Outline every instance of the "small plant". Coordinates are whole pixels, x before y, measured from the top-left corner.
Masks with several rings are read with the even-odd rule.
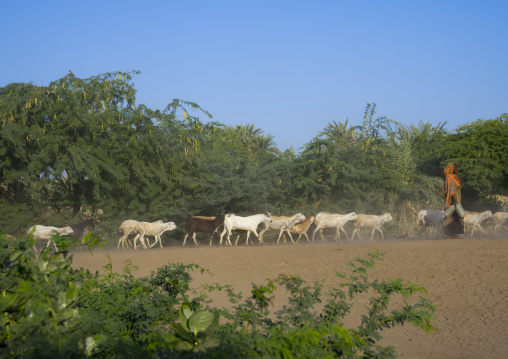
[[[427,331],[433,331],[432,320],[435,307],[429,300],[421,296],[412,303],[408,300],[415,294],[426,294],[425,289],[415,284],[398,280],[369,281],[367,273],[377,260],[382,260],[383,253],[369,253],[369,259],[355,258],[355,262],[349,263],[351,274],[336,272],[340,282],[326,294],[327,299],[322,312],[316,312],[313,307],[323,301],[321,293],[322,284],[316,282],[310,286],[298,276],[281,275],[265,287],[254,286],[251,297],[242,303],[238,301],[239,295],[227,288],[232,303],[238,303],[231,310],[223,308],[223,314],[230,322],[218,328],[236,350],[242,350],[242,357],[264,356],[285,358],[290,357],[326,358],[333,357],[362,358],[372,358],[376,357],[391,358],[396,357],[394,347],[383,347],[377,344],[382,337],[380,331],[406,323],[410,323]],[[355,296],[361,293],[371,294],[370,305],[357,328],[345,328],[343,321],[353,306]],[[285,288],[289,294],[287,304],[273,314],[267,308],[273,301],[273,295],[276,285]],[[405,298],[401,308],[388,310],[389,305],[395,296]]]
[[[11,241],[0,234],[0,313],[0,357],[18,357],[22,358],[41,357],[65,357],[71,348],[77,353],[86,354],[86,337],[79,331],[80,313],[75,307],[77,288],[70,282],[69,269],[73,258],[65,258],[51,253],[49,248],[43,251],[37,259],[33,252],[33,241],[21,237]]]
[[[213,335],[219,323],[219,313],[199,309],[199,305],[191,303],[185,303],[180,308],[179,313],[180,323],[176,322],[172,322],[170,326],[175,332],[175,336],[179,340],[175,341],[175,348],[182,350],[187,350],[204,351],[211,347],[218,346],[220,342],[219,338]]]

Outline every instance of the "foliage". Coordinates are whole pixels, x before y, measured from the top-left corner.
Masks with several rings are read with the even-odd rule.
[[[188,300],[187,295],[191,278],[187,271],[199,268],[195,265],[169,265],[158,268],[157,272],[148,277],[136,278],[132,272],[135,268],[129,261],[124,268],[121,275],[114,272],[110,263],[105,268],[106,274],[91,273],[83,270],[72,271],[73,278],[78,288],[78,299],[76,306],[83,318],[81,329],[90,335],[99,336],[100,341],[96,344],[101,356],[120,355],[146,356],[161,348],[171,348],[176,338],[174,334],[167,325],[179,318],[178,305]],[[197,297],[192,304],[197,305],[201,299]]]
[[[327,295],[323,310],[315,311],[314,306],[322,302],[321,283],[310,285],[296,275],[281,275],[264,286],[253,285],[252,297],[245,300],[229,286],[208,286],[205,290],[226,290],[232,303],[231,309],[201,308],[205,301],[205,295],[189,298],[191,278],[189,271],[198,270],[205,271],[196,265],[166,265],[147,277],[136,278],[131,271],[136,268],[127,262],[122,274],[114,273],[110,263],[105,268],[105,274],[70,269],[72,258],[63,258],[44,251],[37,259],[31,251],[32,243],[25,239],[11,240],[0,234],[0,274],[2,321],[0,328],[0,356],[21,358],[44,357],[52,358],[67,357],[182,357],[224,358],[229,357],[327,357],[371,358],[376,357],[395,357],[394,348],[378,346],[382,330],[406,323],[410,323],[427,331],[433,330],[432,317],[435,307],[426,299],[412,300],[413,294],[426,293],[422,287],[400,280],[368,281],[367,271],[384,254],[378,253],[369,254],[369,259],[355,258],[349,274],[336,272],[339,282]],[[357,328],[345,328],[343,320],[354,304],[355,296],[362,293],[371,295],[370,305]],[[269,311],[278,285],[289,294],[287,302],[279,310]],[[388,308],[395,296],[403,298],[401,307]],[[219,325],[220,314],[227,320]]]
[[[2,123],[0,153],[2,193],[2,200],[9,204],[10,210],[3,215],[11,220],[31,218],[20,212],[30,210],[32,220],[45,222],[43,218],[49,214],[53,221],[61,214],[57,221],[61,223],[79,211],[83,204],[91,208],[103,208],[108,215],[117,214],[123,210],[138,212],[153,212],[156,216],[160,215],[155,198],[165,197],[171,192],[172,184],[166,173],[173,171],[178,159],[171,160],[171,149],[181,147],[190,126],[173,126],[176,109],[188,107],[199,109],[197,105],[183,101],[175,100],[162,112],[149,109],[142,105],[136,107],[134,87],[131,82],[132,74],[115,72],[84,79],[77,78],[69,74],[45,87],[22,84],[11,84],[1,90],[0,112]]]
[[[80,327],[82,319],[78,311],[74,306],[77,298],[77,288],[70,279],[69,269],[73,258],[64,258],[50,253],[49,249],[42,252],[37,259],[32,252],[33,242],[25,238],[9,239],[0,234],[0,289],[2,294],[0,298],[1,317],[0,332],[0,357],[40,358],[53,358],[68,357],[69,353],[76,353],[83,357],[91,353],[94,337],[88,337],[81,332]]]
[[[336,123],[330,124],[322,134],[325,138],[312,140],[303,152],[297,184],[303,190],[308,201],[316,203],[320,210],[342,213],[354,211],[358,213],[371,213],[380,214],[384,212],[392,213],[398,225],[388,222],[387,227],[395,226],[391,234],[405,236],[414,229],[414,219],[421,208],[440,208],[442,204],[442,182],[438,179],[424,174],[418,170],[420,155],[415,149],[422,140],[422,136],[415,127],[408,127],[383,117],[375,118],[375,105],[368,104],[365,113],[365,121],[362,133],[358,132],[358,128],[347,130],[347,124]],[[348,134],[341,138],[337,133]],[[347,140],[336,140],[344,137]]]
[[[174,331],[177,338],[175,345],[176,349],[184,350],[205,351],[220,344],[220,340],[213,334],[219,323],[219,313],[203,310],[195,303],[185,303],[180,308],[179,315],[180,322],[171,321],[170,326]]]
[[[458,127],[446,140],[447,145],[443,151],[447,160],[456,162],[463,184],[464,195],[472,202],[477,201],[479,197],[484,198],[490,194],[508,194],[508,114],[504,114],[498,118],[487,120],[480,120]]]
[[[350,263],[351,274],[336,272],[340,282],[326,295],[327,299],[322,312],[315,312],[314,306],[321,302],[321,284],[306,285],[305,281],[296,276],[281,275],[274,281],[269,281],[267,285],[259,287],[253,284],[252,298],[241,303],[241,296],[236,294],[230,289],[231,302],[234,304],[232,313],[224,307],[223,314],[231,321],[220,329],[229,337],[235,353],[238,351],[243,357],[299,357],[318,358],[345,357],[352,358],[395,357],[394,347],[381,347],[376,343],[382,338],[379,331],[405,323],[410,323],[427,331],[433,331],[432,316],[436,306],[423,297],[412,303],[406,300],[417,293],[426,293],[425,289],[413,283],[396,280],[368,281],[367,271],[374,266],[374,261],[382,259],[383,253],[370,253],[368,259],[355,258],[355,262]],[[369,308],[357,328],[345,328],[343,320],[351,310],[356,296],[362,293],[372,295]],[[289,295],[288,302],[272,315],[268,309],[269,305],[273,303],[273,294],[277,284],[285,289]],[[397,295],[403,297],[404,301],[400,310],[394,309],[388,310],[391,300]]]
[[[284,152],[279,151],[272,136],[252,124],[229,126],[213,121],[211,114],[195,103],[174,98],[162,111],[136,103],[136,92],[132,80],[138,71],[107,73],[81,80],[70,73],[46,86],[20,83],[12,83],[0,89],[0,228],[9,234],[24,233],[31,224],[62,226],[82,222],[81,207],[103,211],[95,232],[104,238],[117,237],[119,224],[125,219],[174,221],[179,229],[163,235],[164,241],[182,238],[186,221],[193,215],[214,216],[229,213],[248,215],[268,211],[276,215],[292,215],[297,211],[309,215],[320,211],[370,213],[392,212],[395,221],[386,224],[386,230],[393,236],[407,235],[419,209],[442,209],[442,167],[451,160],[457,162],[463,183],[463,192],[467,209],[489,209],[488,195],[508,195],[506,114],[491,120],[479,120],[450,132],[444,130],[444,124],[421,123],[406,125],[376,114],[376,103],[367,103],[360,126],[351,126],[348,122],[332,121],[297,154],[291,149]]]

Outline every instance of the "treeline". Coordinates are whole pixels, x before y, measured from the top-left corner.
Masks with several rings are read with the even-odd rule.
[[[440,124],[421,123],[408,126],[376,114],[376,104],[367,104],[362,126],[348,126],[348,121],[330,123],[323,129],[316,129],[316,135],[298,154],[292,149],[281,152],[269,135],[249,124],[232,127],[213,121],[212,115],[195,103],[174,99],[164,110],[152,109],[137,103],[132,78],[136,73],[115,72],[83,79],[70,74],[45,86],[22,83],[12,83],[0,89],[0,226],[5,233],[24,232],[32,223],[56,225],[78,223],[84,207],[93,212],[101,208],[102,231],[111,233],[116,239],[118,224],[125,219],[174,221],[181,228],[190,216],[232,213],[246,215],[268,211],[275,215],[302,212],[307,215],[321,211],[371,213],[391,212],[395,219],[389,228],[394,236],[407,234],[418,210],[442,207],[442,168],[446,162],[456,161],[463,183],[463,201],[466,209],[477,210],[484,208],[496,210],[496,204],[488,195],[508,195],[508,113],[491,120],[479,120],[448,131]]]

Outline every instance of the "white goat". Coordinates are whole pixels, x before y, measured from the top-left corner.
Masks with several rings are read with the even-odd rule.
[[[494,233],[497,233],[497,230],[502,227],[504,226],[508,226],[508,212],[496,212],[493,216],[494,222],[495,220]]]
[[[336,241],[340,240],[340,230],[344,233],[349,240],[347,233],[343,228],[345,224],[349,221],[358,219],[358,215],[354,212],[349,213],[344,215],[332,213],[325,212],[321,212],[316,215],[314,222],[316,226],[312,236],[312,241],[314,241],[316,232],[319,231],[320,236],[323,241],[326,241],[326,239],[323,235],[322,230],[325,228],[336,228],[336,234],[334,238]]]
[[[283,232],[286,232],[289,236],[293,244],[295,244],[290,232],[290,228],[295,224],[302,221],[306,218],[302,213],[298,213],[290,217],[284,216],[271,216],[269,220],[262,221],[265,227],[259,234],[260,243],[264,243],[263,235],[266,231],[271,230],[280,230],[279,236],[277,242],[278,245]]]
[[[371,237],[371,241],[373,240],[373,236],[376,229],[380,231],[384,240],[384,234],[380,228],[384,223],[392,220],[393,218],[390,213],[385,213],[379,216],[375,215],[358,214],[358,219],[354,222],[355,228],[352,235],[351,240],[353,240],[356,233],[358,233],[358,236],[361,240],[360,232],[360,228],[365,227],[369,228],[373,228]]]
[[[263,214],[258,214],[246,217],[237,216],[233,214],[226,214],[224,221],[224,229],[222,233],[221,233],[219,246],[222,245],[223,236],[224,236],[226,232],[228,233],[227,238],[229,245],[231,245],[230,236],[233,230],[246,230],[247,234],[246,245],[248,245],[249,236],[251,232],[257,237],[261,244],[263,243],[257,233],[257,228],[261,222],[272,219],[270,213],[265,213]],[[237,246],[238,237],[235,243]]]
[[[119,230],[122,234],[118,242],[117,249],[119,248],[121,243],[123,249],[125,249],[125,246],[129,247],[128,236],[133,233],[134,229],[140,222],[136,220],[126,220],[120,225]],[[163,223],[160,219],[154,223]],[[133,244],[131,243],[130,243],[131,246]]]
[[[120,244],[122,245],[122,249],[125,249],[125,243],[127,238],[133,231],[136,226],[139,222],[135,220],[126,220],[120,225],[119,230],[122,234],[122,235],[119,239],[117,246],[117,250],[120,246]],[[129,246],[128,242],[127,244],[127,248]]]
[[[480,212],[466,211],[466,214],[464,218],[464,225],[467,226],[472,225],[473,227],[471,232],[471,236],[473,236],[474,231],[477,226],[482,232],[482,233],[486,233],[485,232],[481,226],[481,223],[485,220],[493,217],[492,213],[489,209],[489,211]]]
[[[417,221],[420,226],[421,224],[421,228],[423,232],[427,227],[432,227],[436,228],[437,234],[442,233],[442,224],[444,219],[444,215],[442,210],[423,210],[418,213]]]
[[[50,239],[54,236],[58,234],[62,236],[72,234],[73,232],[72,228],[69,226],[58,228],[58,227],[38,225],[34,225],[27,231],[27,235],[31,235],[36,240],[43,239],[48,241],[44,249],[48,247],[52,242],[58,254],[59,249],[55,243]],[[34,243],[34,250],[37,252],[36,248]]]
[[[160,223],[159,221],[154,223],[146,222],[139,222],[135,227],[133,231],[136,235],[133,241],[134,243],[134,247],[135,251],[137,248],[136,244],[138,239],[139,239],[144,248],[147,248],[144,242],[144,236],[155,236],[155,241],[151,246],[148,242],[150,248],[152,248],[158,241],[162,249],[161,236],[164,232],[173,230],[177,228],[174,222]]]

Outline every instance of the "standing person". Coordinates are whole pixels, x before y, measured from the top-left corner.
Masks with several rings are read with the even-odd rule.
[[[464,234],[464,220],[465,212],[461,204],[461,194],[460,190],[461,182],[457,173],[457,169],[454,162],[449,162],[444,169],[444,177],[445,175],[444,183],[445,205],[443,227],[443,232],[446,237],[458,238]]]

